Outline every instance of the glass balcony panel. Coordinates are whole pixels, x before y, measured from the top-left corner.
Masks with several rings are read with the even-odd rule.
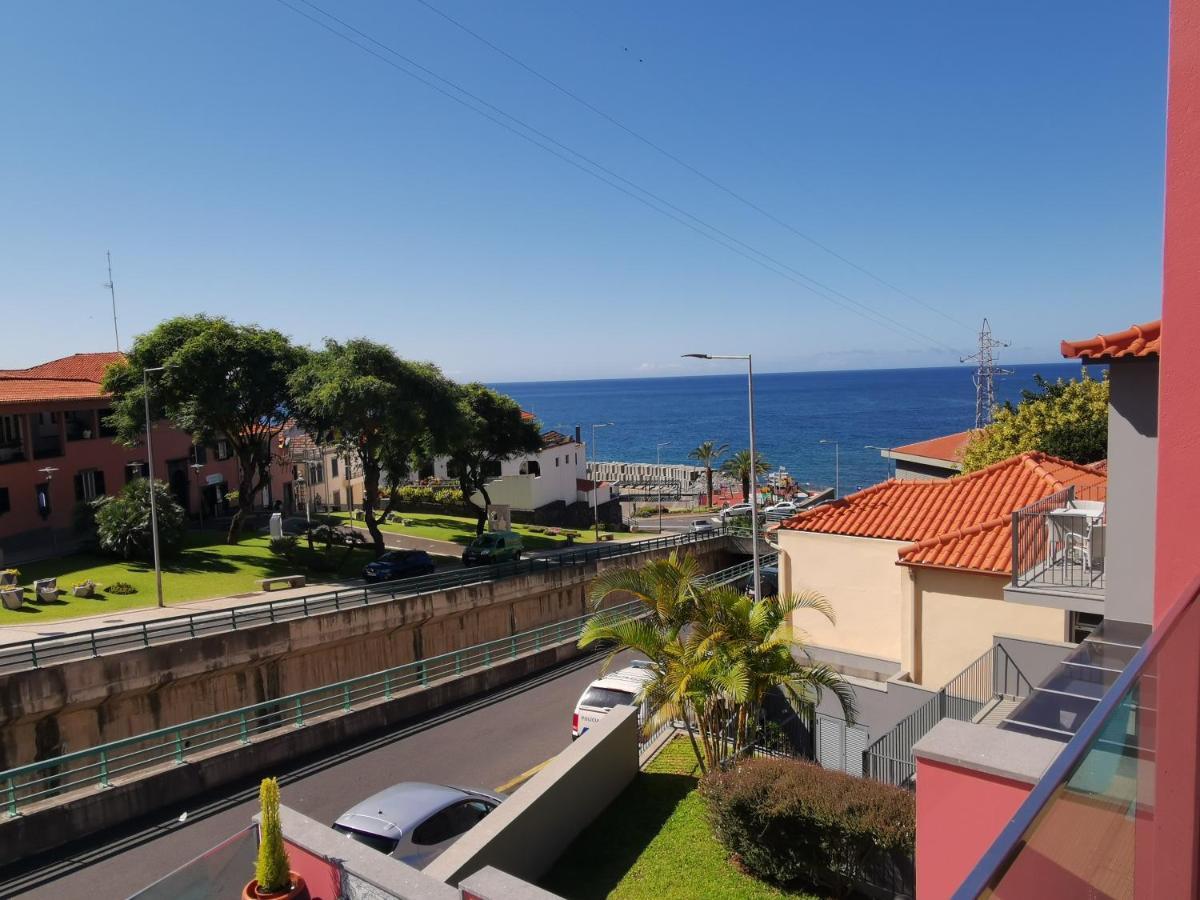
[[[1091,666],[1119,671],[1125,668],[1137,652],[1137,647],[1113,644],[1107,644],[1089,639],[1085,641],[1067,657],[1067,661],[1074,664]]]

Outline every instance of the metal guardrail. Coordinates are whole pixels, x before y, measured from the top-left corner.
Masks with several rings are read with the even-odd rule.
[[[912,747],[945,717],[970,723],[992,701],[1001,697],[1024,698],[1032,691],[1030,683],[1003,647],[997,643],[986,651],[929,699],[864,751],[864,772],[869,777],[901,787],[912,785],[916,770]]]
[[[726,584],[748,576],[752,576],[754,565],[752,560],[697,578],[698,582],[711,585]],[[778,560],[778,552],[765,553],[759,556],[760,567],[774,565]]]
[[[584,624],[595,615],[610,615],[616,618],[645,611],[641,601],[632,601],[596,613],[554,623],[514,635],[369,674],[206,717],[0,772],[0,801],[8,816],[18,815],[23,807],[80,789],[109,787],[114,780],[161,764],[183,764],[191,754],[251,743],[256,736],[284,727],[299,728],[319,717],[348,712],[373,701],[386,701],[407,690],[418,689],[477,670],[483,670],[519,656],[577,640]]]
[[[1065,588],[1091,592],[1104,590],[1104,525],[1065,525],[1051,514],[1075,507],[1077,501],[1092,499],[1094,492],[1070,486],[1012,513],[1012,585],[1016,588]]]
[[[91,630],[0,645],[0,674],[229,631],[269,624],[452,589],[465,586],[593,563],[599,561],[664,549],[674,549],[726,537],[726,528],[640,540],[590,545],[548,556],[368,585],[363,587],[321,591],[310,595],[243,605],[227,609],[168,617],[135,624],[109,626]]]

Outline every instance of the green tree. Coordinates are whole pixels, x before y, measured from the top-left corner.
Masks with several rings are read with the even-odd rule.
[[[1017,406],[1006,403],[995,410],[992,424],[975,433],[963,451],[963,472],[975,471],[1023,452],[1040,451],[1079,463],[1091,463],[1105,458],[1107,454],[1107,432],[1109,389],[1107,374],[1100,380],[1093,379],[1085,372],[1082,378],[1051,382],[1036,375],[1037,390],[1026,390]]]
[[[824,690],[831,690],[839,700],[848,721],[854,722],[855,710],[853,690],[827,665],[804,663],[803,641],[790,623],[796,610],[812,609],[833,620],[829,604],[817,594],[754,600],[728,586],[709,586],[700,581],[700,570],[693,557],[672,555],[669,559],[653,561],[637,569],[620,569],[602,573],[593,584],[590,600],[597,609],[611,596],[633,597],[645,607],[643,615],[622,617],[601,609],[585,624],[579,643],[583,647],[599,644],[611,647],[609,659],[624,650],[633,650],[650,662],[651,677],[638,698],[652,710],[646,726],[651,729],[665,720],[683,720],[701,771],[710,771],[750,750],[758,735],[759,718],[768,692],[778,688],[796,708],[812,709]]]
[[[291,887],[290,859],[284,843],[280,815],[280,794],[277,779],[265,777],[260,784],[260,802],[259,845],[256,859],[255,876],[258,891],[263,894],[281,892]]]
[[[753,467],[751,463],[751,455],[749,450],[742,450],[735,453],[725,461],[721,468],[722,473],[733,479],[740,480],[744,501],[749,503],[751,495],[751,482],[764,475],[770,470],[770,462],[760,453],[755,454],[757,458]]]
[[[413,455],[443,451],[457,425],[457,387],[434,365],[403,360],[389,347],[362,338],[341,343],[331,340],[294,373],[290,383],[296,421],[320,443],[336,445],[342,453],[356,455],[363,473],[362,511],[377,556],[386,551],[379,523],[393,511],[403,479],[409,472]]]
[[[461,387],[456,426],[450,441],[450,458],[460,483],[464,500],[477,511],[477,534],[483,534],[490,497],[486,486],[488,481],[497,474],[500,461],[524,454],[534,453],[541,449],[542,441],[537,424],[523,418],[519,405],[511,398],[478,383],[471,383]],[[476,491],[483,496],[483,505],[476,504],[472,498]]]
[[[125,485],[116,496],[105,496],[94,501],[94,518],[98,544],[102,550],[127,560],[134,559],[151,560],[153,544],[149,486],[148,479],[136,478]],[[183,546],[185,533],[185,514],[165,482],[154,480],[154,488],[158,525],[160,554],[170,555],[179,551]]]
[[[223,318],[197,315],[170,318],[136,339],[124,362],[116,363],[106,371],[102,387],[113,394],[113,412],[108,422],[116,427],[120,441],[135,445],[145,433],[143,371],[157,367],[166,368],[149,376],[151,417],[169,419],[175,426],[191,434],[195,442],[209,444],[220,438],[226,440],[238,462],[237,508],[228,533],[229,543],[237,542],[243,522],[252,513],[254,497],[270,480],[273,447],[285,426],[291,404],[287,381],[309,352],[293,345],[283,333],[253,325],[235,324]]]
[[[711,506],[713,502],[713,466],[728,449],[728,443],[717,446],[710,440],[704,442],[688,453],[688,458],[695,460],[705,468],[707,501],[707,505]]]

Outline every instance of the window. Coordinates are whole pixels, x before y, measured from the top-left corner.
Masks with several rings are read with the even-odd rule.
[[[322,484],[324,481],[324,469],[322,463],[309,463],[307,467],[308,470],[307,477],[310,484]]]
[[[0,463],[23,461],[25,458],[21,424],[22,417],[17,415],[2,415],[0,419]]]
[[[385,854],[391,854],[399,844],[398,840],[358,830],[346,826],[334,824],[333,829],[343,834],[348,838]]]
[[[414,844],[425,846],[439,844],[457,837],[467,831],[491,812],[494,807],[490,804],[476,799],[456,804],[432,816],[413,831],[411,840]]]
[[[1073,643],[1080,643],[1092,634],[1103,618],[1101,614],[1078,612],[1070,612],[1070,627],[1069,640]]]
[[[540,463],[535,460],[526,460],[521,463],[519,472],[523,475],[531,475],[536,477],[540,477]]]
[[[216,447],[216,458],[219,460],[228,460],[233,454],[228,439],[222,438],[217,440]]]
[[[559,467],[560,465],[560,460],[558,456],[556,456],[555,459],[555,467]]]
[[[113,415],[113,411],[110,407],[99,411],[98,415],[99,429],[99,434],[101,437],[114,438],[117,434],[117,429],[108,420]]]
[[[609,710],[616,706],[627,705],[633,705],[634,693],[615,689],[596,687],[589,687],[579,705],[593,708]]]
[[[66,429],[67,441],[89,440],[94,437],[94,423],[92,410],[73,410],[65,413]]]
[[[93,469],[89,470],[83,470],[75,474],[74,478],[75,500],[81,502],[92,501],[106,493],[104,475],[102,470]]]
[[[337,478],[339,471],[339,459],[335,456],[330,459],[330,474],[331,478]]]
[[[336,509],[341,509],[341,492],[338,490],[334,490],[332,494],[332,506]]]
[[[208,448],[202,444],[193,444],[193,463],[203,465],[207,463]]]
[[[5,487],[0,487],[0,515],[9,512],[11,508],[9,492],[9,489]]]

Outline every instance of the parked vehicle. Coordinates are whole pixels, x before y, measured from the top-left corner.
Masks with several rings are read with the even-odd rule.
[[[714,530],[716,524],[710,519],[695,519],[690,524],[690,530],[693,532],[702,532]]]
[[[427,552],[418,550],[392,550],[386,552],[377,559],[366,564],[362,573],[364,579],[368,582],[377,582],[395,580],[432,574],[437,567]]]
[[[467,546],[462,555],[462,559],[465,565],[485,565],[521,559],[524,549],[521,535],[511,531],[497,531],[486,533],[476,538]]]
[[[364,844],[416,868],[423,868],[445,850],[456,839],[489,814],[506,798],[502,795],[471,789],[416,782],[402,782],[373,795],[349,809],[335,821],[332,828],[352,840]]]
[[[572,740],[576,739],[591,726],[597,724],[606,713],[616,706],[634,704],[638,693],[653,676],[649,668],[651,664],[646,661],[635,661],[632,665],[613,673],[608,674],[592,682],[581,696],[574,709],[571,732]]]
[[[784,500],[766,507],[762,511],[763,513],[772,514],[794,515],[799,512],[799,506],[794,502]]]
[[[752,506],[748,503],[740,503],[726,507],[720,511],[720,518],[724,521],[733,518],[744,516],[749,516],[752,512]]]

